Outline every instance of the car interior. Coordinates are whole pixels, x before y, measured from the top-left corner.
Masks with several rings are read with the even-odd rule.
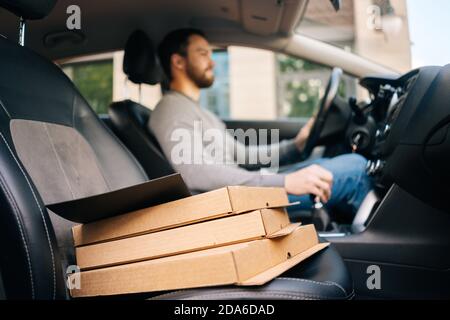
[[[106,115],[99,117],[56,62],[62,59],[120,49],[124,51],[123,70],[129,81],[139,85],[160,85],[163,91],[167,86],[156,52],[156,46],[168,31],[181,27],[195,27],[204,30],[214,46],[244,45],[319,60],[333,68],[316,116],[316,121],[299,161],[319,156],[331,157],[355,151],[368,159],[367,172],[376,184],[355,216],[343,212],[311,211],[298,213],[303,224],[315,223],[322,241],[329,241],[332,245],[264,286],[246,288],[229,286],[111,297],[119,299],[298,299],[440,299],[450,297],[450,259],[447,253],[450,247],[450,214],[448,178],[450,112],[449,101],[450,65],[424,67],[401,74],[325,44],[311,43],[304,37],[293,33],[308,4],[307,0],[281,1],[234,0],[156,1],[76,1],[82,9],[84,27],[80,30],[65,30],[67,16],[66,9],[74,1],[62,0],[0,0],[0,237],[2,252],[0,256],[0,299],[71,300],[66,286],[67,266],[76,265],[71,230],[74,223],[60,217],[46,208],[48,204],[91,196],[134,185],[175,172],[147,125],[152,111],[142,102],[128,99],[112,102]],[[305,123],[293,120],[256,121],[226,119],[226,126],[231,129],[279,129],[281,139],[293,138]],[[369,92],[370,99],[359,102],[356,98],[344,99],[337,93],[344,72],[358,78],[360,86]],[[373,265],[382,271],[382,287],[375,290],[366,284]]]

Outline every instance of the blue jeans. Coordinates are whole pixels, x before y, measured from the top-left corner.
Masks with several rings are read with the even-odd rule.
[[[333,182],[331,198],[325,206],[329,209],[337,209],[341,212],[349,213],[355,215],[367,194],[372,188],[372,181],[367,175],[365,169],[367,161],[363,156],[356,154],[347,154],[330,159],[322,158],[315,160],[302,162],[291,166],[286,170],[280,172],[285,173],[293,172],[311,165],[316,164],[330,171],[333,175]],[[288,211],[291,216],[300,210],[310,210],[313,205],[309,195],[298,196],[294,195],[289,195],[290,202],[294,202],[301,201],[300,205],[288,208]]]

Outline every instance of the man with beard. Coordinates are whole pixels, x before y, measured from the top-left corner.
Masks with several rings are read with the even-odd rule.
[[[211,58],[212,52],[209,44],[203,32],[195,29],[180,29],[171,32],[164,38],[158,48],[160,62],[169,82],[169,90],[155,108],[148,124],[175,170],[180,173],[190,189],[195,192],[202,192],[233,185],[284,187],[292,202],[301,201],[300,209],[309,209],[313,206],[312,199],[326,203],[328,207],[335,208],[354,214],[371,188],[371,182],[365,173],[366,159],[356,154],[345,155],[331,159],[320,159],[308,162],[296,163],[311,129],[314,120],[310,120],[300,131],[295,139],[273,143],[269,146],[246,146],[227,132],[225,124],[215,115],[199,106],[200,89],[211,87],[214,81],[214,63]],[[277,164],[284,166],[290,163],[290,168],[275,174],[265,174],[261,171],[250,171],[246,165],[236,160],[261,154],[262,148],[269,150],[271,155],[278,155]],[[200,136],[201,149],[196,145]]]

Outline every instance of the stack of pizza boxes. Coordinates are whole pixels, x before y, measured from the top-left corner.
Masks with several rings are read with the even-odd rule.
[[[73,276],[78,276],[79,286],[70,290],[72,297],[85,297],[126,294],[225,285],[251,286],[264,284],[327,246],[327,243],[320,243],[313,225],[291,224],[285,208],[290,205],[284,188],[239,187],[228,187],[85,224],[74,226],[73,233],[77,263],[81,272]]]

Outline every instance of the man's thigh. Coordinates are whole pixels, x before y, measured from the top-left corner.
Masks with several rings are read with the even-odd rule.
[[[309,160],[305,161],[286,166],[280,168],[279,173],[283,174],[290,173],[300,170],[315,164],[318,165],[322,165],[331,159],[325,158],[317,158],[319,159]]]
[[[320,163],[313,162],[306,165],[317,164],[330,171],[333,175],[333,184],[331,198],[327,206],[335,207],[336,206],[347,208],[353,212],[356,212],[365,196],[371,188],[371,181],[365,173],[365,168],[367,161],[364,157],[354,154],[348,154],[329,159],[320,159]],[[288,195],[291,202],[301,201],[300,209],[312,208],[312,202],[309,196],[305,195],[302,196]]]

